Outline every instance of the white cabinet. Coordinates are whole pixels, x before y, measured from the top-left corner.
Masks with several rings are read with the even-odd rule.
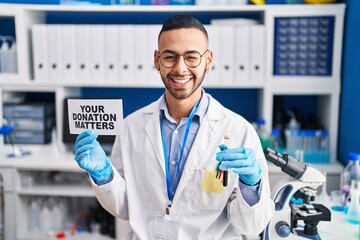
[[[2,208],[0,211],[3,216],[0,216],[4,222],[2,222],[4,229],[4,239],[15,239],[15,218],[9,216],[15,216],[15,184],[14,182],[15,178],[14,174],[15,170],[9,166],[4,168],[0,168],[1,181],[2,193],[1,191],[3,201],[0,207]]]
[[[18,220],[16,226],[16,238],[25,240],[30,239],[48,239],[54,238],[56,234],[60,234],[64,233],[67,237],[71,237],[78,239],[85,235],[99,239],[112,239],[108,236],[100,234],[100,228],[104,227],[105,223],[98,222],[95,215],[100,210],[105,211],[99,205],[90,186],[88,175],[83,172],[54,169],[49,169],[35,170],[30,168],[22,168],[17,170],[18,186],[16,193],[16,215]],[[112,222],[112,229],[114,235],[115,233],[115,222],[113,216],[106,214],[108,220],[106,224]],[[87,234],[89,230],[93,234]]]
[[[161,80],[152,82],[142,79],[121,79],[117,81],[106,81],[100,82],[89,79],[82,81],[68,81],[64,79],[58,82],[40,81],[34,78],[34,72],[31,26],[38,23],[60,23],[73,24],[84,23],[104,24],[104,18],[111,18],[110,24],[160,24],[168,17],[177,13],[187,13],[203,19],[207,25],[211,19],[220,18],[248,18],[257,20],[264,26],[265,42],[263,53],[264,59],[264,80],[255,82],[230,80],[205,82],[204,87],[214,88],[241,89],[256,89],[258,93],[258,106],[254,106],[258,111],[258,116],[266,119],[266,126],[269,131],[273,124],[274,104],[275,97],[290,96],[315,97],[317,103],[315,107],[320,123],[329,131],[330,139],[331,163],[336,163],[336,155],[338,128],[339,99],[341,87],[340,74],[341,70],[342,40],[345,9],[345,4],[307,5],[271,5],[257,6],[253,5],[231,6],[73,6],[0,4],[0,26],[2,17],[14,19],[14,26],[18,51],[18,72],[14,74],[0,74],[0,119],[3,119],[3,102],[7,101],[8,96],[15,93],[52,93],[56,107],[56,138],[54,143],[61,154],[66,150],[62,142],[63,122],[63,100],[67,97],[81,96],[81,87],[92,87],[100,89],[104,87],[115,88],[162,88]],[[330,18],[333,24],[331,29],[329,51],[331,55],[326,58],[329,69],[327,73],[321,75],[302,74],[277,74],[275,64],[277,20],[283,18],[315,18],[317,17]],[[9,195],[10,202],[16,203],[16,219],[22,219],[21,212],[25,212],[30,199],[36,195],[57,196],[84,198],[90,197],[90,192],[84,188],[74,189],[67,186],[65,191],[59,186],[48,186],[44,188],[35,186],[32,190],[19,188],[15,195]],[[34,162],[32,170],[53,171]],[[30,171],[27,166],[22,168],[16,167],[18,181],[24,171]],[[17,229],[19,239],[26,239],[27,232],[23,229]],[[64,165],[69,164],[63,162],[62,157],[58,157],[59,169],[64,169]],[[2,136],[0,136],[0,154],[4,147]],[[277,177],[278,170],[271,170],[270,173]],[[339,170],[330,170],[331,174],[338,174]],[[54,20],[54,15],[58,15],[58,20]],[[156,38],[157,33],[150,35]]]
[[[104,210],[100,206],[95,197],[89,181],[88,174],[77,166],[72,154],[62,154],[56,148],[50,147],[46,147],[38,148],[34,147],[30,156],[25,159],[7,159],[5,154],[1,153],[1,162],[0,173],[4,179],[5,225],[5,239],[31,240],[50,239],[56,239],[55,234],[64,233],[67,239],[94,239],[111,240],[110,234],[116,235],[115,218]],[[4,147],[4,153],[11,151],[9,147]],[[89,226],[92,230],[92,233],[87,233]]]

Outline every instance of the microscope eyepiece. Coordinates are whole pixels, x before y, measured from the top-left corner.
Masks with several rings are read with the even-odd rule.
[[[283,155],[276,151],[268,147],[267,146],[264,150],[265,158],[268,160],[281,168],[282,168],[287,164],[286,160],[283,159]]]
[[[299,179],[304,173],[307,167],[307,164],[294,158],[287,154],[282,154],[268,147],[267,146],[264,150],[265,158],[276,165],[276,166],[280,167],[282,171],[294,178]]]

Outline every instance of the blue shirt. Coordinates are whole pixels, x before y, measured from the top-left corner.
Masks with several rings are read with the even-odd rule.
[[[179,124],[171,117],[166,106],[165,97],[163,96],[160,102],[160,108],[162,129],[166,146],[167,155],[169,160],[170,184],[171,188],[170,190],[173,196],[174,195],[181,177],[190,149],[193,143],[202,120],[206,113],[208,107],[209,101],[208,97],[203,93],[194,115],[185,144],[180,166],[179,167],[178,174],[176,174],[181,149],[188,120],[188,118],[182,118]]]

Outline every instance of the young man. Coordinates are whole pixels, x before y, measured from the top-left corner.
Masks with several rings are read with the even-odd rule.
[[[116,136],[110,162],[96,139],[97,135],[88,130],[79,135],[75,144],[75,159],[81,167],[89,172],[96,197],[105,209],[115,216],[124,219],[128,219],[132,230],[125,239],[242,239],[241,235],[258,235],[263,231],[273,214],[274,205],[270,197],[268,170],[259,139],[254,129],[244,118],[225,108],[202,89],[201,85],[207,72],[211,69],[213,62],[213,53],[208,47],[208,35],[202,24],[191,16],[178,15],[168,19],[164,24],[158,38],[158,49],[154,54],[154,61],[165,87],[165,93],[158,100],[128,116],[125,120],[123,136]]]

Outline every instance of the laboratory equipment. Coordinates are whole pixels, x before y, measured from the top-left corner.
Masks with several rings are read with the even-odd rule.
[[[7,155],[7,156],[11,158],[12,157],[19,157],[29,155],[31,152],[27,150],[23,150],[21,147],[17,146],[13,143],[11,134],[13,130],[13,127],[5,124],[4,126],[0,127],[0,135],[8,136],[10,140],[10,142],[12,146],[12,152]]]
[[[261,144],[263,148],[270,146],[270,137],[268,132],[267,131],[265,124],[265,120],[263,118],[259,118],[258,120],[257,118],[257,133],[260,139]]]
[[[11,36],[0,36],[0,73],[16,73],[17,71],[17,52],[15,38]]]
[[[348,163],[344,169],[341,174],[340,185],[341,190],[343,193],[343,203],[345,207],[346,207],[351,185],[352,180],[359,181],[360,181],[360,154],[358,153],[351,152],[349,153],[348,154]]]
[[[32,199],[29,204],[28,217],[28,230],[31,232],[36,232],[41,230],[40,227],[40,204],[39,199]]]
[[[270,140],[271,144],[271,147],[275,150],[281,153],[282,153],[284,148],[284,144],[281,135],[281,130],[278,128],[273,128],[271,134]]]
[[[289,175],[278,182],[274,187],[272,193],[272,197],[275,203],[275,214],[264,231],[263,236],[263,240],[290,239],[294,240],[299,239],[320,239],[317,230],[317,226],[320,221],[331,221],[331,213],[329,209],[321,204],[317,204],[313,203],[317,192],[317,188],[323,184],[326,180],[322,173],[310,165],[296,159],[287,154],[281,154],[274,150],[267,147],[264,151],[266,159],[280,167],[283,172]],[[298,223],[303,220],[304,225]]]
[[[288,153],[294,155],[298,159],[300,159],[300,156],[298,156],[298,152],[302,151],[304,161],[312,163],[325,163],[329,162],[330,158],[329,147],[329,136],[328,131],[320,129],[316,130],[312,129],[296,130],[292,130],[286,129],[285,132],[286,145],[286,149]]]
[[[32,102],[30,100],[29,101],[19,103],[15,102],[8,102],[3,104],[4,114],[4,118],[7,119],[8,124],[14,128],[11,137],[12,138],[10,141],[9,137],[5,137],[5,143],[24,144],[45,144],[51,142],[51,136],[52,130],[55,125],[55,104],[50,101],[44,101],[40,102],[36,101]]]
[[[228,140],[231,138],[227,135],[225,135],[224,138],[224,145],[220,146],[220,149],[221,151],[227,149],[228,145],[229,147],[228,143]],[[228,171],[226,170],[221,172],[223,172],[223,186],[226,187],[228,183]]]
[[[318,193],[317,200],[317,201],[321,203],[326,206],[333,206],[331,205],[332,203],[330,197],[327,192],[327,181],[325,181],[322,185],[321,191],[319,195]],[[326,171],[322,171],[323,176],[324,174],[325,179],[327,179],[327,173]]]
[[[287,113],[290,117],[290,119],[286,127],[286,129],[291,130],[299,130],[300,128],[300,124],[297,120],[294,112],[289,110],[288,109]]]
[[[352,180],[351,184],[350,195],[351,200],[350,200],[347,213],[346,214],[346,220],[351,223],[355,224],[359,224],[360,222],[360,201],[359,197],[360,193],[360,185],[359,187],[360,181],[356,182],[355,180]]]
[[[343,194],[341,190],[335,190],[331,191],[331,198],[330,196],[331,202],[331,209],[335,211],[342,212],[344,212],[343,198]]]
[[[0,49],[0,73],[7,73],[8,69],[7,62],[8,64],[8,59],[9,45],[5,38],[2,38],[1,42],[2,42]]]

